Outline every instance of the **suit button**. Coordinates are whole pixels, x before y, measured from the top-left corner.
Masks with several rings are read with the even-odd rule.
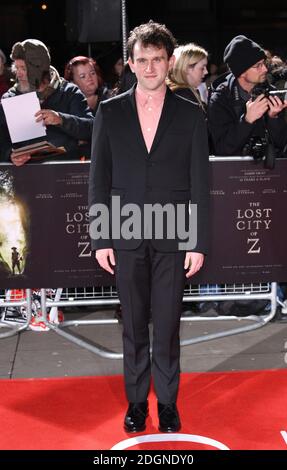
[[[154,165],[154,162],[148,162],[148,167],[154,167],[155,163]]]

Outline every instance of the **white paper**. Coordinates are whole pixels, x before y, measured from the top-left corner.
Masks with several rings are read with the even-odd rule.
[[[28,93],[9,98],[3,99],[1,103],[3,107],[12,143],[15,143],[37,138],[38,137],[46,136],[46,128],[43,124],[44,121],[36,122],[35,113],[40,110],[40,104],[36,92]]]

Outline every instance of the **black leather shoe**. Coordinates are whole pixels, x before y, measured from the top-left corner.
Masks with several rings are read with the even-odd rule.
[[[171,433],[179,431],[181,427],[181,424],[177,408],[175,403],[167,404],[162,404],[158,402],[158,407],[159,427],[159,431],[166,433]]]
[[[130,403],[125,417],[124,424],[124,428],[126,432],[131,433],[136,433],[145,430],[146,426],[145,422],[148,414],[148,403],[146,400],[145,402],[135,403]]]

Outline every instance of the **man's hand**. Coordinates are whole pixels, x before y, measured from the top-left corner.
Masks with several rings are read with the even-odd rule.
[[[47,109],[40,109],[35,115],[36,119],[36,123],[37,122],[43,121],[43,124],[47,126],[48,125],[61,125],[62,123],[62,119],[60,115],[55,111]]]
[[[100,266],[108,272],[114,275],[114,271],[110,265],[115,266],[115,260],[114,253],[113,249],[109,248],[107,249],[102,249],[96,250],[96,258]]]
[[[285,108],[287,107],[287,102],[285,99],[284,104],[279,97],[269,95],[268,99],[269,103],[269,107],[268,116],[271,118],[276,118],[279,113]]]
[[[31,155],[29,154],[24,154],[20,156],[18,155],[16,155],[12,152],[10,157],[13,164],[17,166],[21,166],[25,164],[25,163],[31,159]]]
[[[247,101],[246,106],[246,110],[245,121],[251,124],[255,122],[256,120],[260,119],[269,108],[269,102],[268,98],[266,98],[264,94],[260,94],[254,101],[251,100]]]
[[[198,271],[199,271],[203,264],[204,260],[204,256],[202,253],[192,252],[187,252],[185,258],[184,269],[188,269],[187,274],[186,272],[186,277],[189,278],[193,275]]]

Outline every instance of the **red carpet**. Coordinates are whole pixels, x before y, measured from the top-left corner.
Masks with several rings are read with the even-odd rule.
[[[0,380],[0,421],[1,425],[0,442],[0,449],[89,449],[98,450],[115,448],[150,449],[187,449],[191,450],[224,448],[235,449],[277,449],[287,450],[287,370],[276,370],[272,371],[182,374],[178,405],[182,420],[182,431],[178,434],[167,435],[157,432],[156,400],[153,394],[150,399],[150,416],[147,421],[146,432],[135,435],[126,435],[121,427],[126,407],[122,376],[49,379]],[[125,443],[121,442],[127,439],[134,439]]]

